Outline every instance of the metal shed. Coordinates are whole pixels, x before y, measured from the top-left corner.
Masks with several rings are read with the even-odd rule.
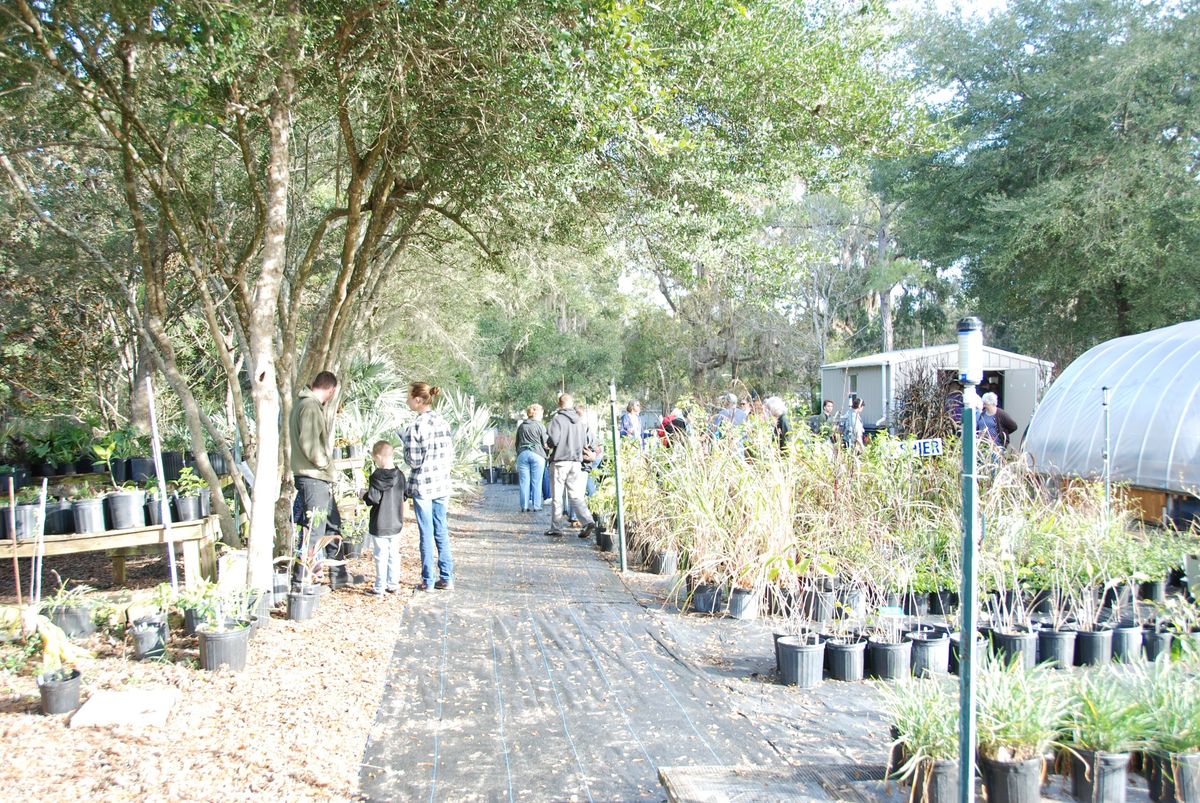
[[[932,370],[945,377],[958,373],[958,349],[953,344],[879,353],[821,366],[821,398],[832,400],[840,414],[846,409],[848,397],[855,392],[865,403],[864,421],[870,423],[881,421],[890,428],[895,413],[897,393],[917,374]],[[1020,449],[1024,433],[1043,390],[1049,383],[1054,366],[1053,362],[985,346],[984,385],[998,394],[1001,407],[1014,417],[1020,427],[1010,441],[1011,448]]]

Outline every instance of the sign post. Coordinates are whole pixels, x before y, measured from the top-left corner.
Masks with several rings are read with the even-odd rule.
[[[976,501],[977,491],[976,462],[976,386],[982,381],[983,365],[982,323],[977,317],[968,317],[959,321],[957,328],[959,347],[959,379],[964,384],[962,415],[962,554],[960,660],[959,785],[959,803],[972,803],[975,794],[974,763],[976,748],[976,717],[974,673],[976,665],[976,649],[977,571],[975,556],[978,529]]]

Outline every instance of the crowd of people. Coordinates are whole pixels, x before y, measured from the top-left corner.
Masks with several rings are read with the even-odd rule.
[[[447,519],[454,456],[451,427],[435,408],[441,389],[422,381],[410,384],[407,405],[417,416],[400,436],[401,450],[385,439],[374,443],[371,454],[374,468],[360,497],[369,507],[369,532],[376,564],[375,594],[381,595],[399,591],[399,537],[404,525],[406,501],[410,499],[418,530],[421,567],[420,591],[452,589],[454,574]],[[540,513],[549,499],[551,512],[547,537],[562,538],[570,525],[578,525],[581,539],[592,536],[597,526],[586,499],[596,490],[591,473],[605,458],[595,415],[566,391],[558,396],[556,409],[546,424],[541,404],[529,404],[515,432],[520,512]],[[296,489],[294,518],[308,536],[298,547],[292,586],[304,583],[305,550],[324,553],[333,586],[361,584],[363,577],[349,573],[340,557],[341,519],[334,496],[335,474],[328,407],[338,390],[337,376],[323,370],[297,395],[290,418],[291,467]],[[781,397],[727,394],[720,397],[704,431],[712,439],[731,438],[736,429],[755,419],[770,422],[779,451],[787,452],[793,434],[787,406]],[[813,435],[848,449],[859,450],[866,444],[865,403],[857,394],[851,394],[841,414],[829,399],[805,422]],[[634,439],[645,448],[668,448],[693,430],[682,409],[675,407],[647,427],[639,400],[628,401],[617,425],[620,438]],[[1002,449],[1018,425],[999,405],[995,391],[968,400],[953,387],[946,398],[946,413],[959,422],[966,403],[976,405],[978,433]],[[396,464],[399,456],[410,469],[407,478]],[[742,439],[737,437],[734,448],[746,449]]]

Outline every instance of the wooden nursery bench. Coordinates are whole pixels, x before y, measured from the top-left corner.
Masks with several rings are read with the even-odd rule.
[[[44,537],[44,556],[77,554],[98,551],[109,551],[112,558],[115,585],[125,585],[125,560],[140,547],[164,546],[166,542],[163,526],[155,525],[144,527],[85,534],[52,535]],[[171,541],[180,544],[183,560],[183,583],[188,587],[198,584],[201,579],[215,580],[216,570],[215,544],[221,534],[217,516],[210,516],[201,520],[173,523],[171,527]],[[22,541],[15,544],[15,555],[19,558],[35,558],[36,545],[35,541]],[[13,539],[0,539],[0,562],[14,554]]]

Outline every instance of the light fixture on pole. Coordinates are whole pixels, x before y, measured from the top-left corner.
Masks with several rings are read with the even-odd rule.
[[[957,327],[959,350],[959,380],[963,384],[962,427],[962,576],[960,592],[961,626],[959,648],[960,656],[959,803],[972,803],[975,794],[974,763],[976,748],[976,720],[974,675],[976,664],[977,567],[975,561],[978,528],[976,503],[977,487],[976,466],[976,387],[983,379],[983,342],[981,321],[974,316],[961,319]]]

